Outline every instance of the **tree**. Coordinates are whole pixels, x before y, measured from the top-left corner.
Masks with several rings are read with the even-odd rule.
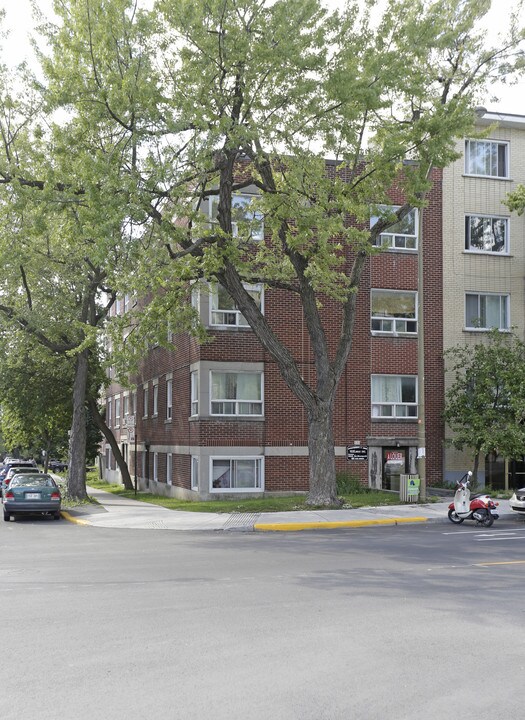
[[[45,468],[50,455],[58,453],[62,454],[67,447],[71,413],[71,389],[73,378],[73,366],[70,360],[61,357],[50,362],[47,351],[25,333],[4,332],[0,337],[1,356],[0,371],[0,396],[2,400],[0,420],[0,429],[6,445],[10,451],[16,448],[23,450],[25,454],[41,456],[41,451],[45,450]]]
[[[62,126],[49,123],[41,87],[36,91],[25,77],[17,78],[13,89],[4,69],[0,68],[0,135],[2,139],[2,154],[0,158],[0,259],[2,266],[0,314],[4,325],[14,332],[22,331],[47,350],[49,366],[54,363],[58,374],[66,364],[73,368],[71,385],[67,383],[68,374],[64,375],[65,388],[69,391],[72,412],[67,490],[69,496],[79,500],[86,497],[85,475],[86,461],[86,402],[98,396],[102,376],[99,371],[101,352],[97,331],[104,323],[117,294],[111,287],[112,276],[127,258],[127,249],[121,222],[112,215],[112,221],[102,222],[92,214],[101,208],[96,202],[97,188],[80,181],[85,154],[79,139],[75,154],[68,154],[70,137]],[[129,472],[121,455],[116,455],[121,464],[124,482],[132,488]],[[99,379],[99,386],[88,387],[95,376]],[[14,416],[11,411],[9,427],[15,428]],[[110,175],[111,161],[106,164],[106,174]]]
[[[309,425],[310,492],[308,502],[317,505],[337,504],[332,416],[335,395],[350,352],[361,274],[381,232],[416,207],[424,208],[431,167],[443,167],[456,157],[455,140],[473,131],[476,104],[492,80],[510,74],[523,56],[516,18],[511,18],[501,46],[486,48],[479,24],[491,4],[486,0],[447,0],[432,5],[422,0],[390,0],[378,21],[372,18],[373,3],[349,2],[342,13],[326,11],[317,0],[208,0],[158,0],[152,12],[140,12],[133,0],[65,0],[55,5],[61,24],[47,33],[52,55],[42,63],[47,77],[46,97],[49,109],[67,108],[70,117],[62,137],[64,158],[81,157],[74,183],[63,170],[60,187],[90,188],[91,218],[99,238],[103,227],[128,227],[127,241],[136,263],[122,268],[114,283],[152,299],[136,331],[126,338],[128,347],[156,332],[150,325],[158,307],[168,308],[173,330],[194,328],[194,319],[187,309],[188,284],[195,279],[221,283],[246,318],[263,347],[274,358],[288,387],[305,406]],[[284,338],[279,338],[244,286],[256,282],[297,295],[312,347],[316,380],[307,385]],[[340,307],[340,340],[336,348],[328,348],[321,307],[330,299]],[[234,218],[231,203],[237,191],[255,185],[258,196],[245,216]],[[382,211],[394,183],[403,190],[407,202],[394,213]],[[217,216],[205,219],[202,207],[216,197]],[[257,242],[259,218],[264,217],[265,242]],[[380,220],[370,229],[370,207]],[[329,173],[323,156],[336,158]]]
[[[514,333],[503,333],[496,330],[490,332],[485,342],[474,345],[459,345],[445,352],[450,362],[448,370],[455,374],[455,380],[447,390],[444,417],[453,433],[450,443],[456,448],[462,450],[467,448],[472,451],[474,463],[474,479],[477,475],[480,455],[492,453],[508,458],[518,458],[525,454],[525,345]]]

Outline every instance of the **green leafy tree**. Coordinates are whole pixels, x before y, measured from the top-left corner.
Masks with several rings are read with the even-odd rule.
[[[449,444],[460,450],[469,449],[472,453],[474,464],[474,477],[477,476],[480,456],[492,453],[511,459],[525,455],[525,345],[514,333],[504,333],[494,330],[489,333],[485,341],[475,345],[459,345],[447,351],[448,369],[455,377],[453,384],[447,389],[444,417],[453,434]]]
[[[44,60],[46,109],[67,108],[67,120],[42,133],[40,165],[4,169],[5,183],[19,195],[42,167],[47,172],[27,190],[71,207],[81,238],[91,238],[104,271],[115,246],[110,244],[120,231],[118,272],[112,272],[109,286],[152,299],[125,343],[139,355],[156,332],[158,317],[169,320],[173,331],[195,328],[194,316],[188,306],[188,284],[195,279],[221,283],[246,318],[263,347],[276,362],[287,385],[304,406],[309,424],[310,504],[337,504],[332,416],[336,392],[350,352],[361,273],[382,231],[417,207],[424,208],[432,167],[443,167],[456,157],[455,140],[473,131],[474,109],[491,81],[510,75],[522,58],[522,33],[512,17],[501,45],[489,49],[479,26],[490,5],[489,0],[447,0],[435,4],[417,0],[389,0],[380,19],[372,17],[373,3],[349,2],[342,13],[326,11],[317,0],[208,0],[158,0],[151,12],[139,11],[132,0],[62,0],[54,5],[61,24],[46,30],[51,55]],[[311,343],[316,381],[306,383],[289,347],[262,314],[244,285],[259,282],[275,292],[283,290],[296,296]],[[340,308],[340,341],[329,347],[322,309],[328,301]],[[253,185],[259,193],[249,213],[237,218],[232,207],[235,194]],[[404,191],[407,201],[396,213],[380,211],[394,182]],[[216,197],[216,215],[205,219],[203,207]],[[256,241],[261,216],[266,230],[264,242]],[[369,220],[371,207],[381,217],[371,230]],[[329,172],[322,156],[336,159]],[[78,241],[70,251],[81,253]],[[349,215],[359,224],[348,226]]]
[[[0,395],[2,399],[0,421],[0,428],[7,450],[19,449],[22,453],[40,458],[45,450],[46,463],[51,454],[63,454],[68,444],[68,433],[71,417],[71,389],[73,378],[73,366],[71,361],[65,358],[55,358],[51,360],[47,351],[26,334],[9,332],[0,335]]]

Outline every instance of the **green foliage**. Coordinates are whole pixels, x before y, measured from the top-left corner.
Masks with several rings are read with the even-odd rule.
[[[471,448],[474,457],[480,453],[487,454],[492,452],[507,458],[520,457],[525,453],[525,345],[514,333],[504,333],[494,330],[489,333],[476,344],[456,346],[446,353],[448,371],[454,374],[455,380],[447,390],[444,417],[453,433],[450,443],[458,449]]]
[[[519,215],[523,214],[525,210],[525,185],[518,185],[513,192],[508,194],[507,198],[504,202],[510,210],[515,212]]]
[[[369,488],[364,485],[358,477],[348,472],[338,472],[336,475],[337,492],[339,496],[353,494],[368,493]]]

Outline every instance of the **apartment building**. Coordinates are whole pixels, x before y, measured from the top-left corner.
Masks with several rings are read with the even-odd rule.
[[[525,116],[485,112],[478,120],[481,137],[467,138],[457,144],[461,157],[443,171],[443,343],[445,348],[462,344],[473,345],[486,340],[486,331],[495,326],[503,331],[511,328],[521,339],[525,340],[525,216],[512,215],[502,201],[517,185],[525,183]],[[511,468],[507,459],[488,456],[480,461],[480,480],[502,488],[509,483],[509,472],[524,473],[523,463],[513,463]],[[472,465],[472,454],[445,447],[445,478],[453,482]],[[454,379],[447,374],[445,386],[449,386]],[[445,437],[451,438],[448,429]]]
[[[267,493],[303,492],[308,489],[307,420],[303,406],[287,388],[273,359],[266,353],[227,293],[220,286],[195,288],[193,302],[214,340],[201,346],[190,335],[173,337],[173,349],[156,347],[144,358],[134,393],[113,384],[108,388],[106,417],[141,488],[191,499]],[[443,352],[442,183],[441,171],[434,170],[432,189],[421,218],[416,210],[380,236],[384,251],[368,259],[361,281],[352,351],[339,387],[334,412],[336,469],[350,472],[372,487],[398,490],[400,473],[417,471],[418,437],[418,340],[421,320],[418,316],[418,258],[421,251],[424,273],[426,463],[429,484],[442,478],[442,414],[444,391]],[[288,292],[254,285],[249,289],[278,336],[285,339],[307,383],[315,380],[310,344],[298,300]],[[323,317],[329,342],[335,347],[341,320],[336,303],[325,303]],[[120,479],[110,447],[103,445],[104,477],[113,481]],[[251,187],[234,197],[235,212],[249,208]],[[392,207],[400,206],[405,200],[394,187],[391,193]],[[213,199],[202,210],[213,215]],[[128,436],[129,415],[133,418],[133,432]],[[261,218],[260,237],[264,238],[264,226]]]

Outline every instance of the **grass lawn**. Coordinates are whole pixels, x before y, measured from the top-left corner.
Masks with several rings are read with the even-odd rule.
[[[292,496],[205,501],[190,501],[142,492],[135,493],[124,489],[122,485],[109,484],[98,479],[95,474],[88,474],[87,485],[128,498],[159,505],[169,509],[199,512],[225,513],[240,512],[279,512],[297,510],[310,510],[314,508],[305,505],[306,495],[296,495]],[[344,496],[344,506],[356,508],[368,506],[395,505],[401,505],[398,494],[364,489],[360,492],[355,492]]]

